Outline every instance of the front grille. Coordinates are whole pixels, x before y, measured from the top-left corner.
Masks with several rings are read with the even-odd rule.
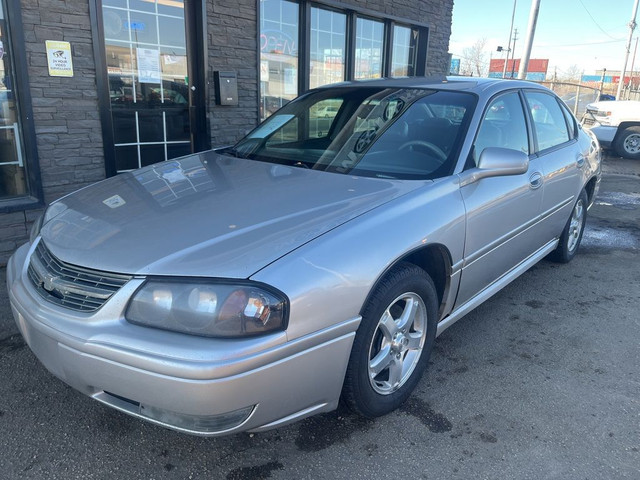
[[[592,117],[584,117],[582,121],[583,125],[594,125],[595,123],[595,119]]]
[[[63,262],[52,255],[41,239],[31,257],[28,269],[28,275],[33,285],[42,297],[51,302],[77,311],[90,312],[98,309],[131,278],[131,276],[93,270],[75,266]]]

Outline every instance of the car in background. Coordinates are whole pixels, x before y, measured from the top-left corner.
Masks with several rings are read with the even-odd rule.
[[[565,103],[568,107],[576,116],[580,117],[586,110],[587,105],[594,102],[598,100],[598,90],[587,90],[581,92],[579,96],[576,95],[576,92],[565,94],[560,97]]]
[[[613,149],[618,156],[634,159],[640,159],[640,101],[602,101],[589,104],[581,120],[581,124],[595,135],[602,147]]]
[[[337,114],[339,109],[339,105],[326,105],[318,110],[317,112],[317,116],[320,117],[328,118],[329,117],[333,117]]]
[[[578,252],[587,214],[600,186],[600,150],[596,139],[581,128],[561,100],[550,90],[528,82],[484,79],[408,78],[346,83],[312,90],[277,111],[234,146],[195,154],[128,172],[78,191],[52,203],[32,229],[29,243],[19,248],[7,263],[7,282],[12,311],[21,334],[35,355],[54,375],[99,402],[142,419],[187,433],[211,436],[275,428],[337,407],[339,400],[364,417],[376,417],[392,411],[406,401],[427,368],[435,337],[546,256],[568,263]],[[314,115],[326,105],[340,106],[331,121]]]

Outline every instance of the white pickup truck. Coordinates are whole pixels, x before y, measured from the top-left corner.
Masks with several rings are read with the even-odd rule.
[[[621,157],[636,159],[640,159],[640,101],[602,101],[588,104],[581,121],[583,127],[591,130],[596,136],[601,146],[612,149]]]

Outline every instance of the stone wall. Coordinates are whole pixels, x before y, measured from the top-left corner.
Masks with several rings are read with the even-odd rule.
[[[208,48],[208,67],[210,83],[210,99],[209,120],[211,127],[212,147],[234,143],[258,123],[258,92],[259,88],[257,66],[258,45],[257,40],[257,21],[256,0],[216,0],[207,2]],[[236,71],[238,79],[239,106],[216,106],[213,79],[213,71]]]
[[[25,141],[36,141],[45,201],[48,203],[72,191],[104,178],[105,174],[101,127],[97,99],[96,76],[89,13],[89,0],[20,0],[25,42],[24,50],[27,61],[36,138]],[[15,248],[27,239],[30,225],[41,212],[30,210],[0,215],[0,265],[4,265]],[[48,73],[45,40],[69,41],[71,45],[74,71],[74,77],[50,77]]]
[[[104,178],[105,174],[101,126],[98,107],[95,64],[90,23],[88,0],[22,0],[22,14],[31,91],[36,137],[44,195],[47,203],[71,191]],[[45,44],[46,40],[67,41],[71,43],[74,77],[50,77],[48,73]]]

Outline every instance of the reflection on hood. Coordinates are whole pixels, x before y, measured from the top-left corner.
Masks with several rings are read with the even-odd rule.
[[[213,152],[208,152],[158,164],[109,179],[65,197],[66,208],[42,227],[42,237],[53,254],[67,263],[113,272],[132,274],[185,275],[245,278],[299,246],[371,209],[418,187],[424,183],[356,177],[221,156]]]

